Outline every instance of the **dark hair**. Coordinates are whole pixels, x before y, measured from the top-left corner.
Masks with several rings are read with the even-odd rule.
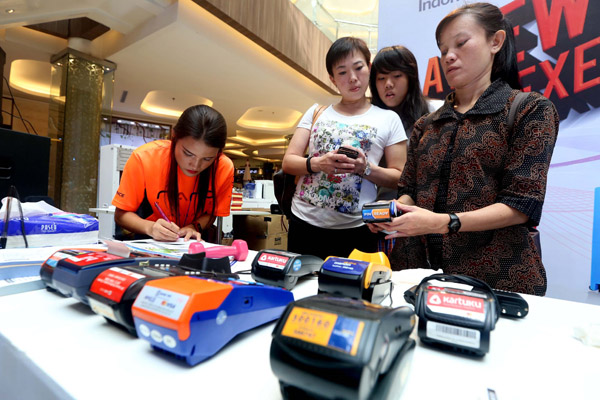
[[[397,45],[395,46],[381,48],[375,57],[372,64],[370,76],[370,86],[372,97],[372,104],[385,109],[390,109],[382,100],[377,90],[376,83],[376,75],[379,73],[387,74],[396,71],[400,71],[407,77],[408,87],[405,99],[396,107],[392,109],[398,114],[408,135],[414,124],[420,117],[428,112],[428,105],[426,100],[421,91],[418,73],[418,65],[413,53],[404,46]]]
[[[214,216],[216,204],[215,178],[220,156],[225,145],[227,137],[227,130],[225,118],[217,110],[205,105],[197,105],[188,108],[182,113],[177,123],[174,127],[171,139],[170,163],[167,186],[167,195],[172,215],[179,217],[178,166],[175,155],[175,150],[178,140],[190,136],[197,140],[202,140],[207,146],[220,149],[217,156],[212,164],[198,175],[196,190],[198,196],[194,213],[194,221],[202,215],[207,197],[213,197],[213,204],[211,215]],[[209,182],[212,182],[210,192],[208,191]],[[178,225],[182,222],[178,220]]]
[[[438,25],[436,29],[435,35],[438,46],[440,45],[440,36],[443,29],[451,22],[460,16],[467,15],[471,15],[487,33],[488,37],[490,37],[500,30],[506,31],[506,38],[500,51],[495,54],[492,68],[491,79],[492,82],[499,78],[502,79],[514,89],[522,89],[519,78],[517,64],[515,42],[512,23],[505,17],[497,6],[487,3],[474,3],[465,5],[453,11],[443,18]]]
[[[364,57],[368,65],[370,62],[371,54],[366,43],[361,39],[353,37],[343,37],[336,40],[329,49],[326,56],[326,67],[330,76],[333,76],[333,66],[355,51],[360,52]]]

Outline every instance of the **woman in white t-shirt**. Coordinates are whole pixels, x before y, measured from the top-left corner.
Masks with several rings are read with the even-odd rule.
[[[370,64],[370,53],[365,42],[357,38],[345,37],[335,41],[327,53],[326,64],[331,81],[338,89],[342,97],[340,102],[327,107],[318,114],[316,103],[303,116],[293,136],[283,161],[283,172],[300,176],[292,204],[292,212],[288,237],[288,250],[301,254],[310,254],[325,258],[329,255],[347,257],[354,248],[366,252],[377,252],[377,235],[371,232],[362,221],[361,214],[362,204],[376,200],[377,186],[396,187],[406,159],[406,136],[401,120],[395,112],[376,107],[364,96],[369,84]],[[387,161],[387,168],[380,167],[379,162],[384,154]],[[355,152],[356,159],[343,153],[345,148]],[[303,157],[308,146],[308,158]]]

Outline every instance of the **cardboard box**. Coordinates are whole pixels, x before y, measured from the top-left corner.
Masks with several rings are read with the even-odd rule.
[[[257,251],[267,249],[287,250],[287,232],[282,232],[280,233],[274,234],[266,236],[264,235],[250,234],[246,234],[242,236],[236,235],[235,239],[240,239],[245,240],[247,244],[249,249]]]
[[[287,218],[284,215],[271,214],[267,215],[259,215],[237,216],[233,219],[233,231],[236,239],[244,239],[244,236],[262,236],[266,237],[272,235],[282,233],[287,233],[289,225]]]
[[[277,234],[269,235],[265,237],[257,237],[259,236],[252,237],[247,241],[249,249],[259,251],[257,250],[270,249],[283,250],[287,250],[287,233],[279,233]]]
[[[222,238],[221,241],[221,245],[226,246],[231,246],[233,242],[233,237],[229,238],[229,237],[227,238]]]
[[[268,215],[259,215],[237,216],[233,217],[233,233],[235,239],[241,239],[246,241],[249,249],[259,251],[257,250],[270,249],[287,250],[287,239],[288,221],[285,216],[276,214],[270,214]]]

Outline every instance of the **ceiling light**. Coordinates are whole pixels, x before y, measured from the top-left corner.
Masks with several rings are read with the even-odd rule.
[[[241,142],[243,144],[251,146],[263,146],[268,145],[285,144],[286,142],[285,138],[270,139],[254,140],[244,136],[240,136],[239,131],[236,134],[236,136],[228,137],[229,141],[237,142]]]
[[[283,146],[270,146],[272,147],[264,148],[260,148],[254,151],[257,156],[269,157],[268,156],[282,157],[284,155],[285,151],[285,147]]]
[[[15,9],[11,8],[7,9],[4,11],[8,14],[11,14],[15,12]]]
[[[282,160],[280,159],[274,159],[259,157],[253,157],[254,160],[268,162],[278,162]]]
[[[302,115],[302,113],[296,110],[281,107],[265,106],[249,108],[237,121],[237,125],[244,128],[249,129],[265,131],[274,131],[279,132],[288,130],[294,127],[299,119]]]
[[[247,146],[248,145],[244,145],[236,143],[232,143],[228,141],[225,146],[226,149],[235,149],[246,148]]]
[[[156,90],[147,93],[140,107],[142,111],[149,114],[172,118],[178,118],[184,110],[191,106],[201,104],[212,106],[213,102],[206,98],[199,96],[185,93]]]
[[[11,62],[9,81],[10,86],[20,91],[31,95],[49,98],[50,96],[59,96],[59,87],[51,88],[51,65],[49,62],[23,59],[18,59]]]
[[[241,151],[237,150],[229,150],[225,149],[224,152],[230,154],[236,155],[242,157],[247,157],[247,155]]]

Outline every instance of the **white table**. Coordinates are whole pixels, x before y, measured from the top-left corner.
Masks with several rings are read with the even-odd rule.
[[[73,398],[82,400],[93,399],[167,399],[200,398],[281,399],[278,383],[270,368],[269,352],[273,322],[240,335],[212,358],[193,367],[168,355],[153,351],[147,341],[135,338],[108,323],[82,303],[43,290],[0,297],[0,399],[34,399]],[[495,390],[499,400],[514,399],[597,399],[600,391],[597,383],[600,360],[600,349],[586,346],[572,336],[573,327],[591,322],[600,323],[600,307],[547,298],[525,296],[530,305],[530,314],[523,320],[500,319],[491,335],[490,352],[482,359],[473,359],[424,347],[413,333],[418,342],[402,399],[487,399],[487,387]],[[395,272],[394,306],[401,306],[403,290],[419,281],[424,274],[419,271]],[[296,299],[317,293],[317,282],[314,278],[299,283],[293,291]],[[250,269],[250,262],[237,262],[234,270]],[[249,260],[257,253],[250,251]]]
[[[242,207],[247,209],[250,208],[262,208],[269,209],[272,203],[273,204],[277,204],[277,201],[273,194],[273,198],[248,198],[244,197]]]
[[[99,222],[99,237],[113,239],[115,232],[115,222],[114,220],[115,206],[112,205],[106,208],[89,208],[89,211],[97,215]],[[242,209],[243,210],[234,210],[230,212],[230,216],[216,218],[217,236],[217,243],[221,243],[222,235],[224,229],[229,228],[231,231],[233,216],[240,215],[269,215],[270,211],[264,210],[266,211]],[[258,202],[244,203],[251,207],[268,206],[272,203],[269,199],[262,202]],[[228,222],[224,223],[225,218]],[[259,201],[263,199],[255,199]]]

